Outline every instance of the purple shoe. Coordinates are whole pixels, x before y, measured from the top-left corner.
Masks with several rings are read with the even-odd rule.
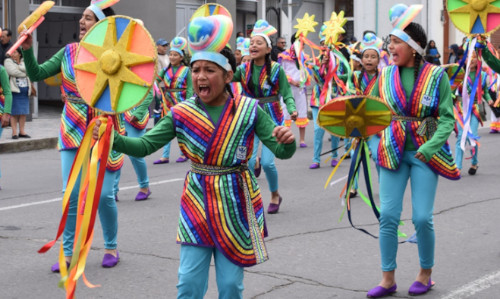
[[[169,163],[169,159],[168,158],[165,160],[160,159],[153,162],[153,164],[165,164]]]
[[[313,163],[309,166],[309,169],[316,169],[320,168],[320,164],[315,162]]]
[[[279,199],[279,203],[278,204],[270,203],[268,207],[268,214],[274,214],[278,213],[280,206],[280,205],[282,201],[282,197],[280,195]]]
[[[307,146],[307,144],[305,143],[300,143],[300,148],[306,148]]]
[[[117,194],[115,196],[115,202],[118,202],[119,200]]]
[[[258,158],[259,166],[259,167],[254,169],[254,173],[255,177],[259,178],[258,177],[260,176],[262,168],[260,157]]]
[[[336,159],[332,159],[331,163],[331,167],[333,167],[337,166],[338,162],[338,160]]]
[[[409,295],[413,295],[413,296],[417,295],[421,295],[425,294],[432,288],[434,284],[431,279],[430,277],[427,285],[425,285],[420,282],[416,281],[410,286],[409,291],[408,290]]]
[[[188,158],[184,156],[179,157],[176,161],[176,163],[180,163],[185,162],[189,159]]]
[[[370,298],[379,298],[387,296],[392,294],[396,292],[397,287],[396,283],[395,285],[387,289],[381,286],[378,286],[372,289],[367,293],[367,297]]]
[[[135,200],[138,201],[140,201],[148,199],[149,195],[151,195],[151,190],[150,192],[149,188],[147,193],[145,193],[141,191],[140,190],[136,196]]]
[[[491,129],[489,133],[491,134],[495,134],[499,133],[499,131],[494,129]]]
[[[119,254],[117,250],[116,255],[116,257],[111,254],[105,254],[103,258],[102,265],[102,267],[109,268],[111,268],[117,265],[119,261]]]
[[[51,271],[55,273],[59,273],[60,271],[59,262],[55,263],[55,264],[51,266]],[[69,268],[70,264],[69,262],[66,262],[67,268]]]

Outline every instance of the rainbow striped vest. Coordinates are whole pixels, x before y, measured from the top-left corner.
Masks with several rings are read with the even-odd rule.
[[[410,100],[407,100],[398,67],[396,66],[388,66],[381,71],[379,78],[379,87],[380,95],[390,107],[394,114],[402,116],[422,118],[431,117],[438,118],[438,112],[440,95],[439,90],[440,81],[443,77],[444,69],[431,64],[425,63],[419,73],[412,92]],[[391,124],[384,130],[380,142],[378,152],[378,164],[383,167],[388,169],[395,170],[399,168],[404,150],[406,135],[411,138],[417,149],[429,139],[425,134],[419,135],[417,131],[422,121],[414,121],[392,120]],[[455,180],[460,178],[460,173],[455,164],[447,141],[440,150],[432,156],[431,160],[427,164],[433,171],[442,176],[449,179]]]
[[[359,78],[360,73],[359,71],[355,71],[353,75],[353,80],[354,86],[356,90],[356,94],[363,95],[367,95],[371,94],[377,80],[377,75],[374,75],[370,80],[369,75],[367,72],[363,72],[363,74],[360,81]]]
[[[180,217],[177,238],[177,243],[208,247],[216,247],[233,263],[240,266],[251,266],[257,263],[257,253],[253,248],[252,240],[250,236],[247,214],[245,193],[242,187],[243,182],[247,183],[251,202],[262,238],[266,235],[262,200],[255,176],[247,169],[241,172],[219,175],[204,175],[191,171],[187,174],[181,199]],[[192,163],[198,163],[208,167],[231,167],[246,164],[252,155],[254,136],[254,131],[257,120],[257,101],[239,95],[232,99],[228,99],[217,123],[213,122],[199,99],[190,99],[173,107],[171,111],[175,129],[180,148],[184,155],[190,159]]]
[[[78,43],[73,43],[66,45],[63,58],[61,64],[62,87],[67,97],[61,117],[61,123],[58,142],[58,150],[64,150],[77,149],[80,145],[89,123],[95,116],[100,115],[98,111],[89,107],[81,97],[77,90],[73,64],[74,64]],[[121,168],[123,164],[123,154],[113,151],[111,151],[106,168],[110,171],[115,171]],[[115,116],[114,121],[115,129],[122,135],[124,135],[124,126]]]
[[[163,79],[165,86],[166,92],[165,92],[167,103],[171,105],[169,108],[177,104],[186,100],[187,77],[190,70],[188,66],[181,65],[177,67],[170,67],[164,71]]]
[[[249,83],[252,78],[252,72],[251,63],[249,62],[242,64],[238,67],[238,71],[240,71],[242,80],[241,83],[244,91],[247,96],[254,98],[260,98],[274,96],[279,96],[279,89],[280,65],[273,61],[271,62],[270,79],[272,85],[269,84],[267,78],[267,68],[265,64],[262,68],[259,77],[259,82],[253,82],[256,89],[258,90],[250,90]],[[278,127],[284,124],[284,117],[280,101],[279,100],[270,103],[258,104],[263,108],[265,112],[269,114]]]

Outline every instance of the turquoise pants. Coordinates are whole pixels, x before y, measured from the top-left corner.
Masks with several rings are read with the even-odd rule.
[[[149,178],[147,172],[147,166],[144,157],[137,157],[129,156],[130,160],[132,164],[137,177],[137,180],[140,188],[145,188],[149,187]],[[147,129],[139,130],[131,125],[125,121],[125,128],[128,137],[134,137],[134,138],[143,136]],[[119,190],[119,183],[121,175],[121,169],[117,171],[115,181],[115,185],[114,190],[117,194]]]
[[[114,185],[116,173],[106,170],[98,209],[100,219],[103,232],[104,246],[107,249],[116,249],[117,243],[118,220],[116,203],[114,197]],[[63,235],[63,244],[65,256],[72,256],[75,232],[79,188],[80,182],[80,178],[78,178],[69,200],[69,208],[67,220]],[[66,188],[71,168],[76,155],[77,149],[65,150],[61,151],[61,161],[63,185],[63,194]]]
[[[171,142],[168,143],[163,147],[162,158],[169,158],[171,145]]]
[[[317,120],[319,108],[317,107],[311,107],[312,111],[314,127],[314,140],[313,163],[320,163],[320,157],[322,149],[323,143],[323,138],[326,131],[317,124]],[[337,148],[339,143],[340,138],[336,136],[331,135],[331,148],[332,150]],[[337,158],[338,154],[336,150],[331,153],[332,158]]]
[[[244,272],[242,267],[236,265],[231,262],[217,249],[213,248],[185,245],[181,245],[180,256],[180,263],[178,273],[178,282],[177,286],[178,292],[177,298],[188,299],[202,299],[208,288],[208,281],[210,264],[212,256],[214,257],[217,287],[218,287],[219,299],[234,299],[243,298],[242,293],[244,288],[243,283]]]
[[[438,179],[438,175],[434,172],[423,162],[415,158],[416,151],[405,151],[399,169],[395,171],[390,170],[380,167],[380,240],[379,238],[382,264],[382,271],[391,271],[397,269],[396,259],[398,244],[398,237],[397,232],[403,206],[403,199],[408,179],[410,179],[411,187],[412,219],[416,231],[418,250],[421,268],[426,269],[432,268],[434,264],[434,259],[435,237],[433,223],[433,213],[434,203]]]
[[[463,151],[460,145],[461,140],[463,132],[463,128],[457,123],[458,132],[455,150],[455,161],[458,169],[462,169]],[[473,135],[478,136],[478,131],[479,121],[475,115],[471,115],[470,123],[470,127]],[[477,165],[478,163],[478,147],[476,143],[474,154],[472,156],[471,164],[473,165]]]
[[[261,158],[260,162],[265,173],[269,186],[270,192],[274,192],[278,190],[278,172],[274,162],[275,156],[270,149],[269,149],[262,143]],[[254,141],[254,146],[252,156],[248,164],[249,169],[253,172],[258,154],[258,149],[260,141],[256,135]]]

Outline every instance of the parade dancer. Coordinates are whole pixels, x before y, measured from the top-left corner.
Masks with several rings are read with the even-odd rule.
[[[33,40],[30,34],[27,39],[21,44],[27,73],[31,81],[40,81],[55,75],[61,72],[64,103],[64,107],[61,117],[61,126],[58,143],[58,148],[60,152],[63,184],[63,194],[66,189],[68,179],[73,163],[87,126],[93,118],[99,114],[95,109],[89,107],[79,94],[76,85],[74,74],[74,62],[79,43],[68,44],[43,64],[39,65],[34,55],[32,47]],[[119,260],[119,255],[117,249],[118,216],[114,191],[114,184],[117,172],[123,164],[123,154],[112,152],[108,160],[98,210],[103,232],[105,253],[102,263],[102,267],[115,267]],[[109,6],[119,1],[94,1],[91,5],[85,9],[79,22],[79,39],[81,40],[94,24],[108,16],[114,15],[114,10]],[[78,199],[79,188],[75,187],[71,195],[67,220],[63,235],[63,244],[67,265],[69,266],[72,256],[74,240]],[[115,117],[115,124],[120,133],[124,133],[124,128],[120,126],[120,121]],[[54,272],[59,272],[59,263],[55,263],[50,269]],[[74,186],[80,186],[79,178]]]
[[[12,104],[12,94],[10,88],[9,77],[4,67],[0,64],[0,138],[4,127],[8,126],[10,122],[10,116]],[[0,172],[0,178],[1,176],[1,170]],[[0,189],[1,191],[1,186]]]
[[[295,151],[296,146],[293,134],[289,128],[275,125],[270,116],[260,108],[256,100],[239,95],[231,96],[229,86],[233,72],[226,56],[231,54],[226,50],[219,52],[231,37],[232,19],[224,15],[212,15],[207,17],[195,17],[188,26],[189,47],[192,54],[191,65],[194,91],[197,96],[178,104],[150,131],[140,138],[128,138],[115,133],[114,149],[135,156],[144,156],[153,153],[167,142],[176,137],[184,154],[191,160],[191,169],[187,174],[181,199],[181,205],[177,242],[181,244],[178,277],[178,298],[203,298],[208,288],[208,276],[212,255],[214,259],[219,298],[242,298],[244,269],[267,260],[267,253],[263,239],[266,234],[262,200],[256,179],[246,165],[252,154],[255,134],[278,158],[290,158]],[[97,127],[94,131],[94,139],[99,131]],[[217,37],[211,40],[208,36]]]
[[[270,54],[272,46],[268,35],[276,34],[276,29],[263,20],[258,20],[255,25],[253,30],[249,49],[252,60],[239,66],[232,81],[241,82],[246,95],[259,100],[259,104],[264,110],[273,120],[276,125],[282,126],[284,122],[280,99],[281,95],[289,113],[290,113],[292,120],[296,120],[297,116],[293,95],[285,73],[278,63],[271,61]],[[274,155],[270,149],[263,143],[260,162],[265,173],[271,193],[271,201],[268,208],[268,214],[276,214],[279,210],[282,199],[278,190],[278,173],[274,161]],[[253,151],[253,155],[249,162],[249,168],[254,170],[257,155],[259,142],[256,139]]]
[[[305,141],[305,136],[306,128],[309,122],[307,115],[307,109],[306,86],[309,85],[309,78],[301,78],[301,72],[299,66],[298,58],[294,44],[296,40],[296,34],[293,34],[291,38],[291,47],[285,51],[278,54],[278,63],[280,64],[284,71],[290,84],[298,115],[295,121],[296,126],[299,128],[299,146],[302,148],[308,147]],[[282,108],[285,122],[285,126],[291,127],[291,119],[290,114],[286,111],[286,106],[282,102]],[[306,81],[304,85],[302,81]]]
[[[487,65],[493,70],[493,74],[495,82],[490,89],[495,96],[495,102],[493,106],[491,104],[492,109],[491,113],[490,132],[493,134],[500,133],[500,116],[497,116],[493,111],[494,108],[498,114],[500,114],[499,101],[497,97],[499,96],[498,90],[500,89],[500,82],[498,81],[500,78],[500,61],[489,49],[486,45],[487,43],[486,39],[479,37],[479,44],[478,46],[482,48],[482,56]]]
[[[139,106],[120,115],[120,120],[124,123],[126,135],[130,137],[141,137],[146,131],[146,127],[150,118],[149,107],[154,98],[152,92],[150,92],[144,101]],[[138,184],[140,189],[135,198],[136,201],[147,200],[152,193],[149,188],[149,179],[147,171],[147,165],[143,157],[128,156],[131,162],[137,177]],[[115,181],[115,200],[118,201],[119,183],[121,176],[121,168],[117,173]]]
[[[379,298],[396,292],[397,286],[395,276],[398,236],[397,232],[402,210],[404,193],[409,178],[411,182],[412,220],[415,227],[421,268],[414,283],[410,287],[408,291],[410,295],[426,294],[434,284],[431,275],[434,259],[435,238],[433,224],[433,208],[439,174],[449,179],[458,179],[460,175],[446,142],[454,127],[453,106],[448,76],[441,67],[423,62],[424,48],[427,42],[426,34],[421,25],[411,22],[421,9],[423,5],[414,5],[408,6],[399,4],[391,8],[389,15],[394,28],[390,35],[389,51],[395,65],[386,67],[381,72],[371,95],[380,96],[392,110],[393,118],[390,125],[383,131],[378,152],[378,163],[380,167],[380,246],[383,276],[379,285],[368,292],[367,297]]]
[[[479,124],[483,125],[478,104],[480,104],[481,98],[483,98],[487,101],[489,105],[493,105],[493,102],[488,91],[487,76],[485,72],[477,68],[478,64],[476,52],[472,52],[472,55],[469,66],[469,72],[467,88],[467,92],[470,96],[472,92],[473,83],[476,77],[476,73],[479,72],[477,75],[481,77],[481,96],[477,91],[473,100],[474,101],[470,118],[470,127],[472,136],[468,136],[467,139],[471,138],[478,139],[478,128]],[[462,97],[457,96],[456,107],[458,113],[456,126],[458,130],[457,139],[455,149],[455,157],[457,168],[462,170],[463,152],[461,147],[461,143],[463,131],[463,125],[464,109],[468,109],[462,105]],[[479,146],[476,144],[471,150],[472,157],[471,161],[471,165],[468,171],[469,175],[475,175],[478,168],[478,154]]]
[[[173,106],[192,97],[193,92],[191,76],[191,72],[188,66],[184,65],[184,57],[185,55],[184,50],[187,45],[186,39],[181,37],[175,37],[170,44],[171,49],[169,53],[170,65],[159,73],[159,77],[165,85],[166,103],[169,109]],[[169,159],[171,143],[168,143],[163,149],[162,157],[158,160],[154,161],[154,164],[162,164],[169,163]],[[187,159],[181,152],[181,156],[175,162],[180,163],[187,161]]]

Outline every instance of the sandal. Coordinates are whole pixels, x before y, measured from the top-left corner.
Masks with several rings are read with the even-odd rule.
[[[479,166],[475,165],[471,166],[468,171],[469,175],[475,175]],[[474,167],[475,166],[475,169]]]

